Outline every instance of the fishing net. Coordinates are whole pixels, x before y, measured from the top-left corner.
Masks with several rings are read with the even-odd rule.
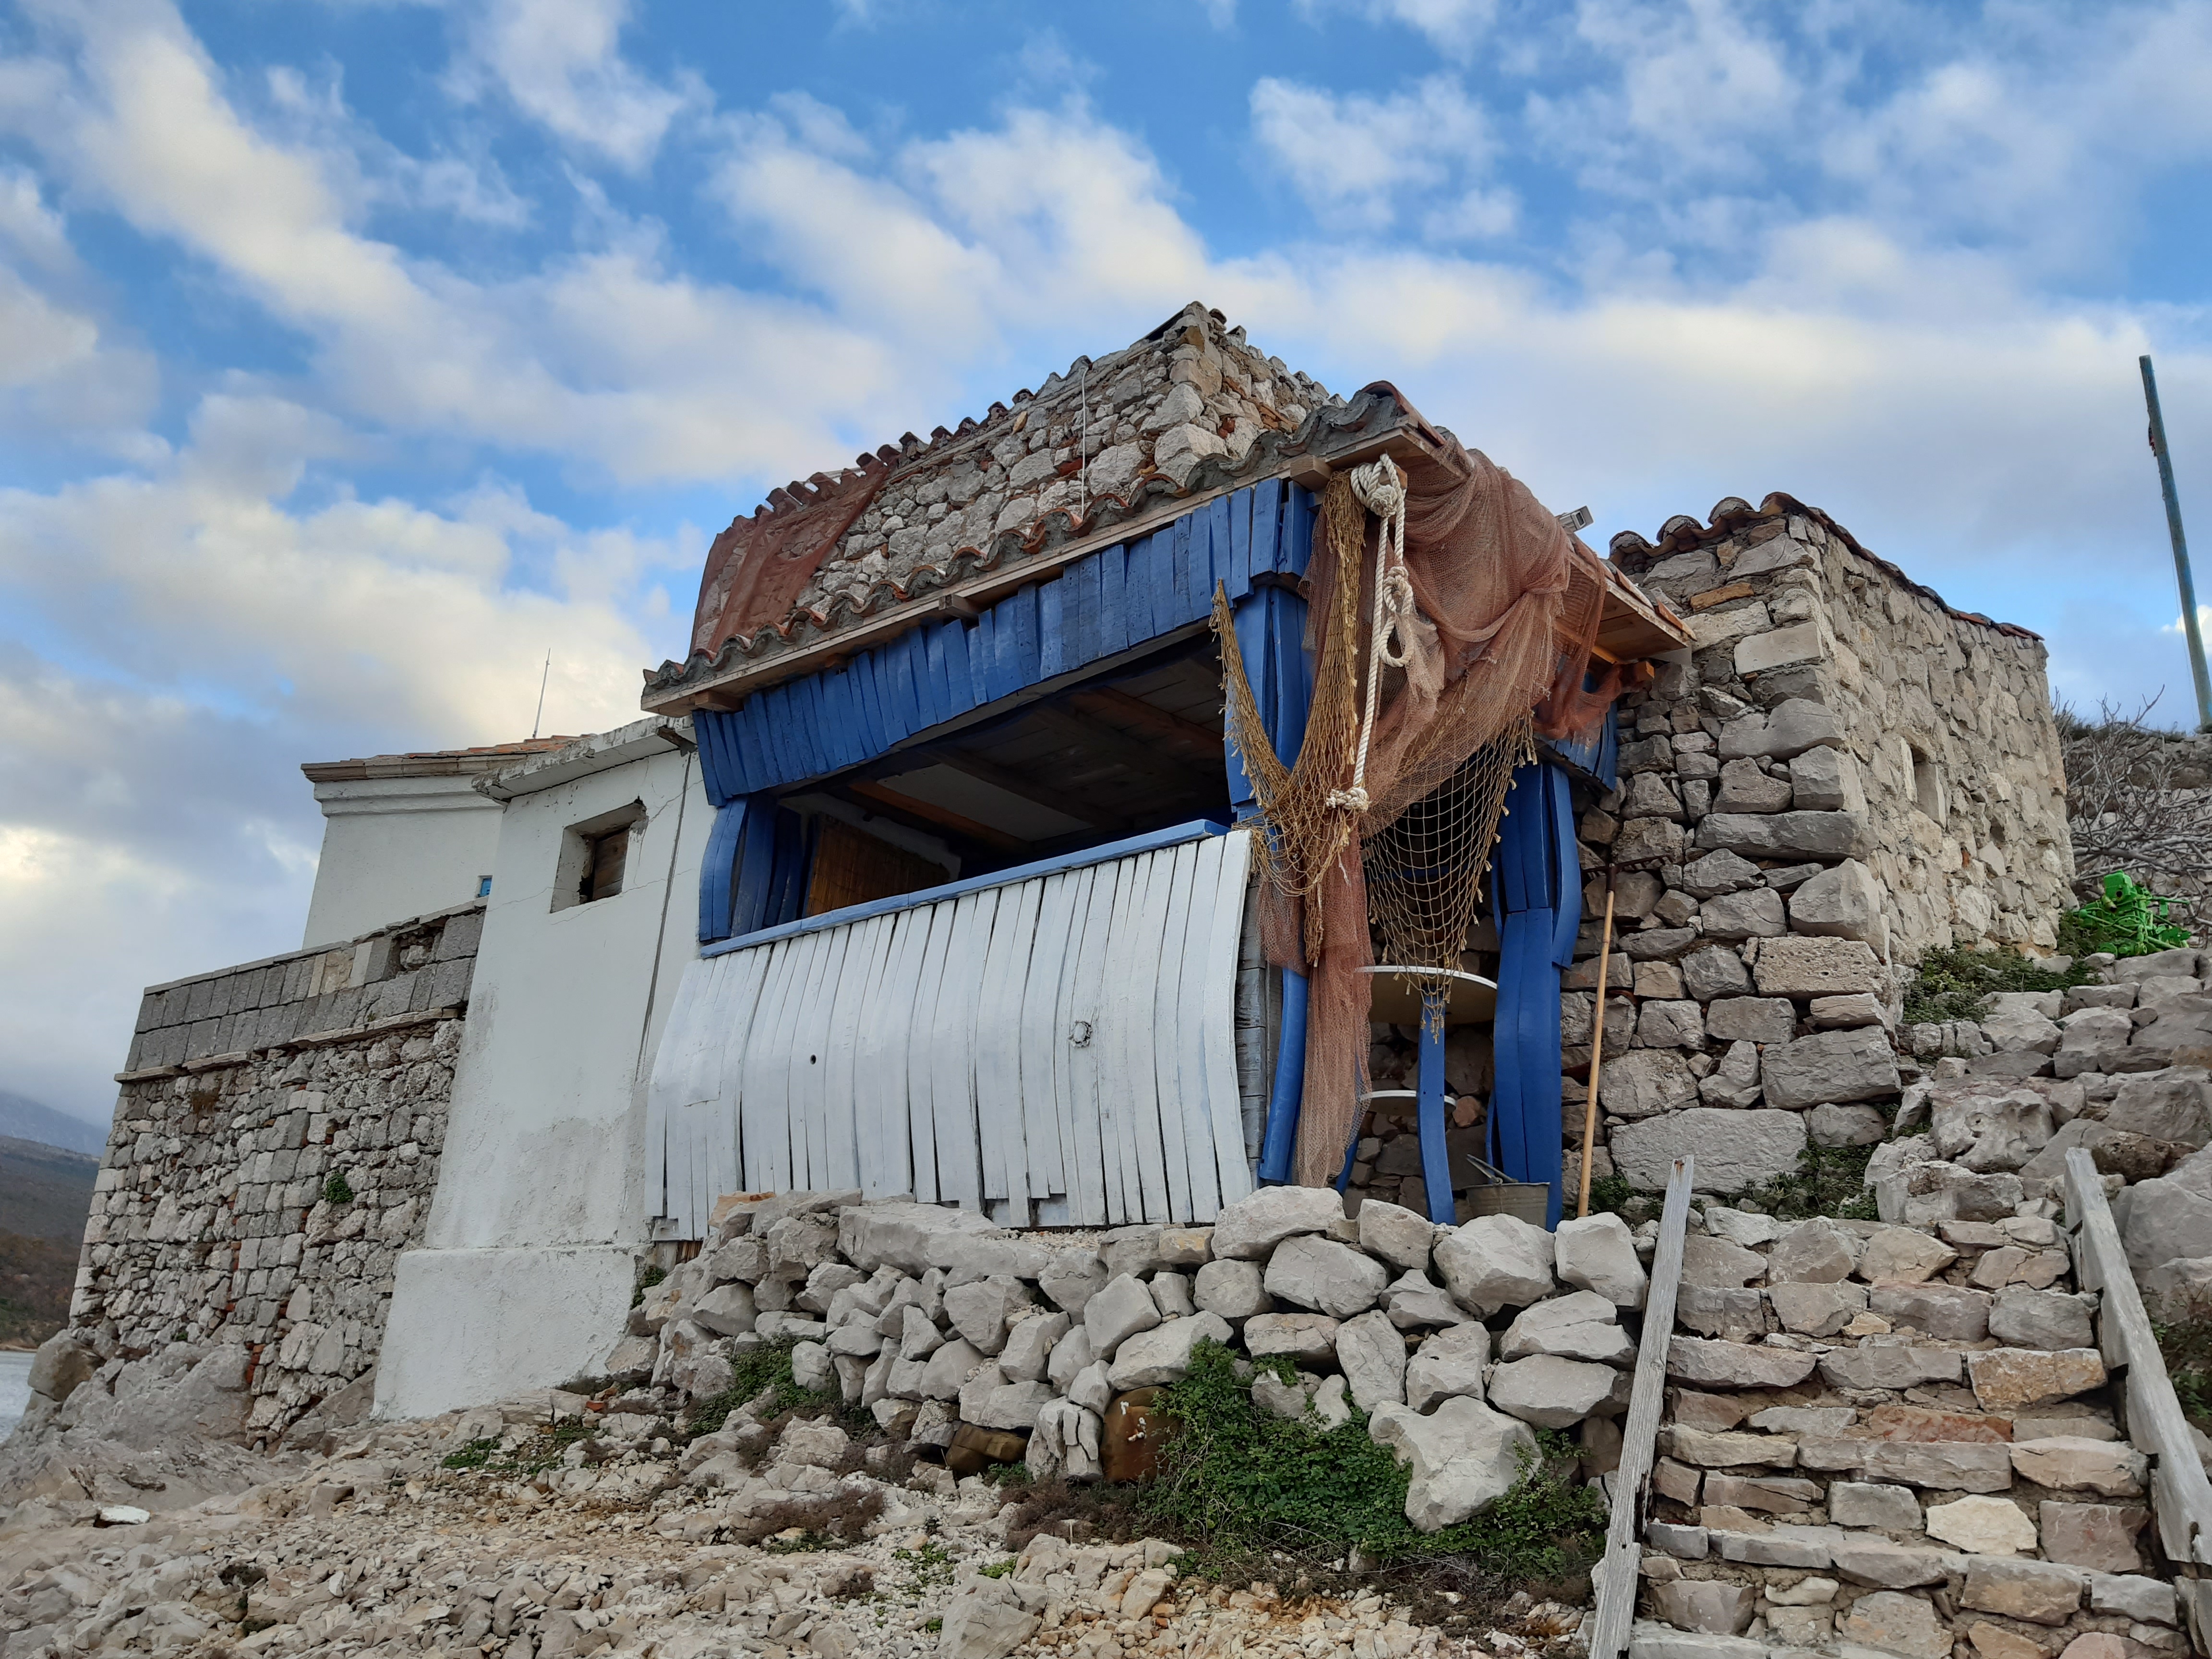
[[[1322,497],[1316,543],[1305,581],[1316,685],[1304,745],[1291,767],[1276,757],[1249,686],[1223,592],[1215,599],[1232,737],[1261,809],[1269,902],[1262,918],[1270,959],[1309,973],[1307,1058],[1294,1175],[1301,1185],[1327,1185],[1340,1168],[1364,1089],[1370,986],[1376,934],[1393,963],[1437,969],[1456,965],[1473,921],[1504,795],[1535,732],[1557,737],[1587,730],[1611,702],[1618,682],[1585,683],[1605,592],[1602,568],[1516,479],[1443,434],[1436,456],[1410,459],[1401,477],[1383,466],[1333,477]],[[1389,547],[1379,603],[1376,552],[1386,524],[1362,502],[1361,491],[1383,513],[1403,508],[1403,563]]]

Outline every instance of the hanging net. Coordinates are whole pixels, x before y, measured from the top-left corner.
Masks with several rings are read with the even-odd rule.
[[[1516,479],[1443,434],[1439,458],[1413,457],[1401,476],[1388,461],[1333,477],[1322,497],[1316,545],[1305,581],[1316,685],[1304,744],[1293,766],[1277,758],[1248,682],[1224,592],[1217,590],[1215,613],[1232,737],[1262,815],[1266,945],[1272,960],[1309,974],[1307,1059],[1294,1176],[1302,1185],[1327,1185],[1340,1168],[1364,1090],[1370,992],[1366,975],[1378,936],[1391,963],[1435,969],[1457,966],[1474,914],[1504,794],[1534,733],[1559,738],[1589,729],[1613,699],[1618,679],[1584,685],[1605,591],[1599,562]]]

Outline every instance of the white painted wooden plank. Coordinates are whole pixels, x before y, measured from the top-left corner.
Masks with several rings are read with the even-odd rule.
[[[941,1195],[978,1211],[984,1207],[975,1115],[974,1062],[979,981],[999,898],[998,890],[985,890],[955,900],[952,931],[944,963],[937,1023],[933,1033],[933,1102]]]
[[[2130,1440],[2150,1456],[2153,1507],[2164,1553],[2171,1562],[2212,1563],[2212,1484],[2202,1467],[2103,1190],[2103,1178],[2087,1148],[2075,1147],[2064,1155],[2068,1218],[2076,1231],[2076,1261],[2082,1265],[2081,1285],[2101,1292],[2097,1323],[2108,1364],[2124,1367],[2125,1418]]]
[[[1071,1225],[1105,1225],[1107,1212],[1094,1054],[1097,999],[1103,981],[1104,915],[1109,912],[1114,876],[1110,866],[1095,866],[1075,872],[1067,953],[1060,975],[1061,993],[1056,1000],[1054,1033],[1055,1109],[1060,1119]]]
[[[923,1202],[940,1202],[947,1195],[939,1175],[935,1126],[934,1050],[939,1007],[944,1000],[944,963],[949,950],[957,899],[930,905],[927,933],[910,1017],[910,1039],[908,1049],[910,1144],[916,1198]]]
[[[685,1098],[691,1057],[686,1045],[695,1038],[694,1023],[698,1020],[714,975],[710,963],[695,960],[685,968],[649,1078],[647,1092],[647,1145],[653,1189],[647,1197],[659,1216],[673,1217],[682,1212],[677,1191],[683,1180],[679,1151],[672,1142],[675,1119]]]
[[[889,915],[880,969],[872,978],[857,1039],[854,1075],[855,1121],[861,1189],[871,1199],[913,1191],[907,1110],[907,1034],[911,1026],[913,988],[919,976],[921,950],[927,937],[927,908],[917,908]]]
[[[1077,1134],[1085,1225],[1121,1224],[1129,1219],[1123,1188],[1115,1108],[1107,1092],[1112,1030],[1107,1010],[1110,949],[1117,892],[1128,879],[1132,860],[1119,860],[1097,867],[1088,904],[1068,1029],[1073,1073],[1072,1103]]]
[[[860,1029],[875,977],[880,973],[882,945],[888,931],[889,917],[871,917],[839,931],[848,936],[845,956],[837,977],[823,1056],[823,1122],[831,1187],[841,1188],[861,1187],[854,1080]]]
[[[777,1020],[761,1033],[766,1060],[766,1085],[771,1089],[772,1154],[780,1158],[780,1177],[775,1190],[800,1190],[806,1186],[806,1156],[802,1124],[793,1097],[791,1064],[794,1022],[803,1018],[811,977],[818,965],[824,940],[822,934],[795,939],[786,972],[785,994]]]
[[[790,998],[793,971],[801,939],[773,943],[745,955],[763,957],[763,986],[740,1066],[739,1120],[746,1188],[753,1190],[787,1190],[789,1174],[787,1055],[781,1039],[783,1010]]]
[[[739,1155],[738,1091],[733,1067],[740,1059],[760,984],[762,964],[757,959],[718,958],[693,963],[701,976],[702,994],[690,1007],[671,1012],[670,1033],[680,1016],[692,1024],[687,1036],[683,1110],[694,1120],[684,1144],[702,1167],[684,1176],[684,1210],[671,1233],[680,1238],[702,1238],[714,1198],[743,1187]]]
[[[1684,1236],[1695,1164],[1687,1155],[1675,1161],[1665,1197],[1649,1284],[1631,1400],[1614,1476],[1607,1540],[1596,1582],[1596,1609],[1588,1659],[1620,1659],[1628,1644],[1638,1590],[1641,1553],[1639,1537],[1666,1384],[1666,1371],[1684,1249]]]
[[[1034,879],[1001,889],[982,975],[975,1027],[975,1068],[980,1146],[988,1197],[1005,1200],[1014,1205],[1025,1225],[1029,1198],[1028,1161],[1020,1069],[1022,989],[1029,974],[1042,883]]]
[[[1168,1207],[1163,1219],[1188,1223],[1193,1217],[1192,1190],[1185,1137],[1184,1086],[1179,1066],[1180,1002],[1183,969],[1193,911],[1193,891],[1200,842],[1194,842],[1158,854],[1167,885],[1165,917],[1153,945],[1158,964],[1154,979],[1152,1018],[1146,1030],[1153,1071],[1153,1095],[1160,1134]]]
[[[1236,983],[1253,854],[1252,831],[1245,830],[1204,845],[1219,860],[1213,881],[1211,939],[1202,953],[1204,963],[1202,992],[1185,1005],[1201,1009],[1205,1109],[1210,1127],[1219,1204],[1227,1205],[1249,1195],[1253,1189],[1237,1061],[1235,1018]]]
[[[1070,947],[1079,890],[1077,871],[1051,875],[1041,883],[1034,942],[1027,980],[1017,988],[1021,998],[1019,1074],[1027,1162],[1026,1178],[1031,1197],[1040,1200],[1067,1193],[1065,1131],[1059,1082],[1060,1051],[1066,1044],[1060,1009],[1072,961]]]
[[[1170,855],[1152,852],[1134,861],[1136,881],[1117,902],[1109,961],[1114,964],[1108,988],[1113,1040],[1109,1048],[1114,1098],[1117,1101],[1125,1183],[1133,1178],[1131,1221],[1161,1222],[1170,1219],[1161,1153],[1157,1094],[1152,1060],[1152,1022],[1154,990],[1160,969],[1159,947],[1170,887]]]
[[[1176,1071],[1180,1080],[1176,1103],[1182,1116],[1191,1194],[1190,1221],[1210,1221],[1220,1207],[1220,1175],[1212,1090],[1220,1085],[1209,1060],[1215,1036],[1210,1026],[1218,1017],[1218,1000],[1209,994],[1218,946],[1219,890],[1224,878],[1222,853],[1225,837],[1199,843],[1194,848],[1195,867],[1187,936],[1181,952],[1170,959],[1177,971],[1176,995],[1180,1016],[1176,1030]]]
[[[788,1024],[791,1129],[793,1158],[793,1190],[815,1190],[835,1185],[829,1170],[823,1120],[823,1050],[826,1048],[832,989],[849,938],[845,929],[830,929],[815,935],[819,943],[808,965],[803,996],[796,1005]]]

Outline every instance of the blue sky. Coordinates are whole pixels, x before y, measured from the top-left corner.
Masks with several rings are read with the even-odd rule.
[[[2134,360],[2156,353],[2183,490],[2212,554],[2212,374],[2203,275],[2212,251],[2212,3],[1747,5],[1727,0],[1135,0],[1096,9],[884,0],[807,6],[602,0],[23,0],[0,9],[0,1081],[65,1108],[104,1116],[140,984],[296,946],[321,828],[298,762],[521,736],[550,649],[550,729],[597,730],[634,717],[640,670],[679,651],[706,541],[773,485],[983,407],[1202,299],[1340,392],[1384,378],[1563,508],[1588,503],[1601,536],[1781,489],[1819,505],[1952,600],[2045,633],[2060,691],[2185,713],[2188,680]]]

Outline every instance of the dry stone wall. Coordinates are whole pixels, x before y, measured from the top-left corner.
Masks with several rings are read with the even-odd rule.
[[[1654,685],[1622,699],[1620,786],[1581,817],[1585,923],[1562,1007],[1570,1139],[1579,1143],[1580,1082],[1592,1046],[1600,927],[1609,870],[1617,915],[1600,1089],[1603,1139],[1592,1164],[1646,1190],[1662,1188],[1676,1152],[1695,1152],[1701,1189],[1740,1193],[1794,1170],[1806,1146],[1867,1146],[1885,1138],[1887,1115],[1920,1066],[1893,1042],[1902,969],[1934,944],[2051,945],[2071,876],[2057,735],[2046,702],[2041,642],[2025,632],[1954,613],[1809,508],[1775,496],[1762,509],[1723,501],[1710,528],[1675,520],[1657,544],[1618,537],[1613,558],[1688,619],[1699,643],[1686,659],[1661,665]]]
[[[225,1385],[197,1431],[271,1440],[319,1405],[325,1418],[366,1410],[398,1254],[419,1237],[437,1179],[482,912],[474,906],[382,930],[345,946],[300,954],[149,990],[96,1188],[66,1340],[100,1370],[53,1411],[64,1428],[133,1385],[125,1373],[150,1364],[179,1376],[205,1358]]]
[[[2032,1200],[1993,1219],[1940,1219],[1917,1226],[1818,1219],[1792,1225],[1715,1204],[1693,1215],[1686,1244],[1665,1425],[1654,1475],[1632,1659],[1767,1659],[1771,1653],[1875,1651],[1908,1659],[2139,1659],[2189,1650],[2170,1568],[2160,1562],[2147,1498],[2148,1459],[2128,1442],[2098,1345],[2098,1297],[2073,1291],[2069,1237]]]

